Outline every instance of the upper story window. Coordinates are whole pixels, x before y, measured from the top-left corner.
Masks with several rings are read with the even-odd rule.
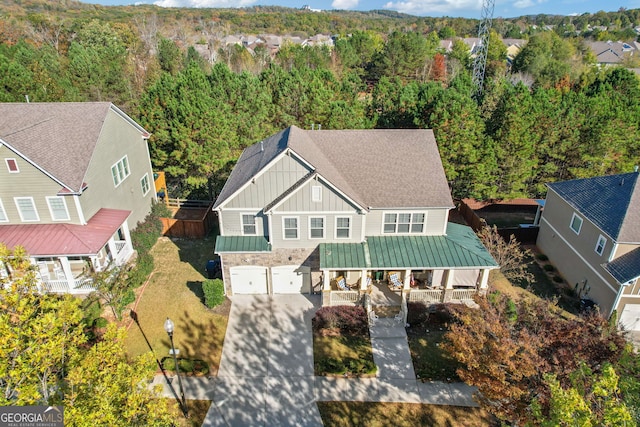
[[[130,175],[130,171],[127,157],[126,155],[116,163],[111,168],[112,175],[115,187],[119,186],[121,182],[125,179]]]
[[[350,229],[351,221],[351,217],[336,217],[336,238],[339,239],[343,238],[347,239],[351,237]]]
[[[604,251],[607,241],[605,237],[601,235],[600,234],[595,248],[595,252],[599,255],[602,255]]]
[[[312,191],[312,201],[315,202],[321,202],[322,200],[322,187],[320,186],[315,186],[315,185],[311,187]]]
[[[422,233],[424,229],[425,217],[425,213],[386,213],[384,216],[384,221],[383,232],[388,234],[395,233]]]
[[[579,234],[580,232],[583,221],[581,217],[580,217],[574,213],[571,220],[570,227],[576,234]]]
[[[255,216],[251,214],[243,214],[241,215],[242,219],[242,225],[243,235],[256,235],[257,231],[255,221]]]
[[[70,219],[66,204],[64,197],[56,196],[51,197],[46,197],[47,201],[51,215],[52,221],[64,221]]]
[[[5,210],[1,200],[0,201],[0,222],[8,222],[8,218]]]
[[[141,179],[141,188],[143,196],[146,196],[150,189],[150,183],[148,174],[145,174]]]
[[[14,158],[6,158],[5,161],[9,172],[12,173],[18,173],[19,171],[18,165],[16,159]]]
[[[22,221],[25,222],[35,222],[40,220],[38,213],[36,209],[34,201],[32,197],[16,197],[14,199]]]
[[[298,217],[283,217],[283,239],[299,239],[298,222]]]
[[[324,217],[309,217],[309,239],[321,239],[325,237],[324,230]]]

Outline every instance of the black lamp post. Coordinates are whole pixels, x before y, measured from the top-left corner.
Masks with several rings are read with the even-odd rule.
[[[170,339],[171,347],[171,351],[173,355],[174,362],[176,374],[179,384],[181,397],[180,406],[185,418],[188,418],[188,410],[184,393],[183,385],[181,379],[179,371],[179,367],[177,361],[176,353],[173,340],[174,323],[168,316],[164,324],[164,328],[168,335]]]

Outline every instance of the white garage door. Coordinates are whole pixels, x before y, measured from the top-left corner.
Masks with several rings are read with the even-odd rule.
[[[620,316],[619,322],[626,330],[631,331],[640,331],[640,304],[626,304]]]
[[[267,268],[258,266],[242,266],[240,267],[230,267],[230,273],[232,292],[235,294],[267,294]]]
[[[272,267],[272,286],[274,294],[301,293],[309,293],[310,289],[310,267],[292,266],[282,266]]]

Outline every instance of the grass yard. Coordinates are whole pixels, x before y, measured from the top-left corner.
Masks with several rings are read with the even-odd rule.
[[[362,377],[374,377],[377,369],[373,357],[366,315],[362,307],[324,307],[317,312],[313,322],[313,347],[315,375],[321,376],[326,375],[342,375]]]
[[[125,342],[128,353],[133,357],[153,349],[155,356],[159,359],[169,354],[170,342],[163,326],[166,318],[170,317],[175,324],[174,341],[176,349],[180,351],[179,356],[185,358],[201,359],[208,363],[210,371],[209,375],[217,375],[228,316],[229,302],[212,310],[207,309],[202,301],[202,287],[204,268],[207,260],[213,257],[214,237],[202,239],[176,239],[175,241],[162,237],[151,250],[155,262],[155,269],[147,286],[139,301],[136,311],[139,325],[132,323]]]
[[[472,427],[487,426],[497,426],[501,425],[490,414],[479,408],[474,408],[420,404],[395,403],[357,402],[317,402],[318,407],[325,427],[359,426],[376,427],[390,426],[399,427],[428,426]]]

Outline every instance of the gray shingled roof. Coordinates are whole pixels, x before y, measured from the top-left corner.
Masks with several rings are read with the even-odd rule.
[[[82,189],[84,177],[108,111],[113,105],[108,102],[75,102],[71,103],[0,103],[0,142],[6,143],[10,148],[19,153],[59,181],[71,191],[78,192]]]
[[[431,130],[305,130],[292,126],[244,150],[214,206],[218,207],[269,163],[288,148],[311,165],[317,173],[357,203],[366,208],[454,207],[434,136]]]
[[[548,184],[549,188],[555,192],[580,213],[618,243],[640,243],[640,188],[637,184],[638,178],[638,172],[573,180]]]
[[[610,262],[604,265],[604,267],[619,283],[623,284],[640,277],[640,248],[636,248],[630,252],[617,258]]]

